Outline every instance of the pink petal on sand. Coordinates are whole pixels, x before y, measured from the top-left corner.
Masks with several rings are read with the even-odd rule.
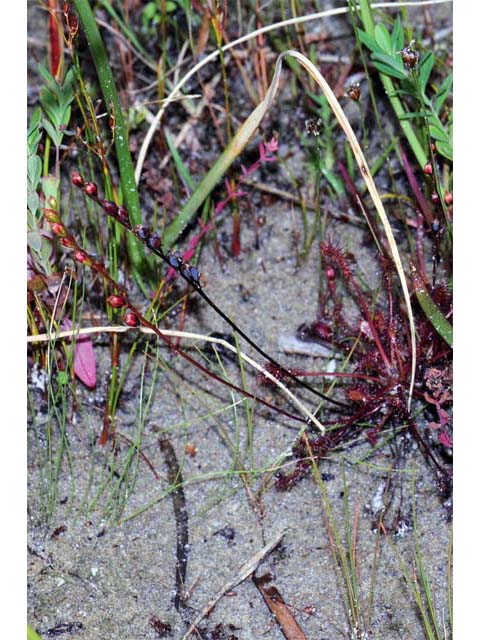
[[[453,446],[453,441],[450,437],[446,432],[443,432],[439,434],[438,439],[439,443],[443,445],[448,448],[454,447]]]
[[[89,336],[80,336],[76,339],[74,353],[74,373],[86,386],[92,389],[96,387],[96,360],[92,342]],[[70,330],[72,326],[70,319],[64,319],[61,326],[66,330]]]

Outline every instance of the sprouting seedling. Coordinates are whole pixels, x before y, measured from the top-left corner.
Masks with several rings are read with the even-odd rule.
[[[344,403],[329,397],[294,375],[286,368],[269,355],[256,343],[225,313],[217,305],[205,292],[202,285],[199,271],[197,267],[184,262],[179,252],[164,253],[160,236],[152,231],[148,226],[140,225],[132,226],[128,218],[128,213],[124,207],[119,207],[111,201],[99,199],[97,186],[91,182],[86,183],[79,173],[72,172],[72,183],[81,189],[104,210],[106,214],[112,217],[129,231],[135,234],[137,238],[187,282],[224,321],[254,349],[272,365],[283,374],[295,382],[300,386],[326,401],[336,405],[344,407],[349,406]]]

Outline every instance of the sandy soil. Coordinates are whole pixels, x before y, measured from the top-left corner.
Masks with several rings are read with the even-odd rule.
[[[436,489],[433,473],[408,435],[398,436],[395,447],[386,446],[374,453],[369,443],[351,443],[319,463],[324,492],[311,475],[285,493],[273,487],[273,475],[280,463],[285,471],[294,467],[288,453],[302,425],[260,407],[204,377],[151,338],[142,338],[124,385],[117,412],[117,451],[100,448],[94,443],[101,430],[110,369],[107,337],[101,335],[94,339],[98,366],[98,387],[93,393],[79,386],[76,408],[67,412],[65,426],[68,442],[50,520],[46,525],[45,461],[48,428],[53,428],[52,448],[55,453],[61,445],[58,423],[49,409],[41,378],[35,372],[30,385],[28,552],[28,622],[45,638],[59,637],[68,640],[132,640],[164,637],[179,640],[213,597],[236,576],[243,565],[283,532],[282,540],[261,562],[256,576],[268,574],[309,640],[423,639],[422,622],[401,566],[411,578],[415,573],[414,503],[418,541],[440,621],[448,619],[447,572],[451,525]],[[260,209],[266,223],[260,228],[258,248],[249,220],[243,221],[243,249],[240,259],[226,258],[222,268],[210,245],[203,250],[200,265],[208,294],[269,353],[289,367],[311,370],[325,369],[333,359],[284,353],[282,339],[293,336],[299,325],[316,319],[319,282],[319,250],[314,244],[305,263],[298,267],[298,237],[303,233],[301,216],[294,206],[284,203]],[[199,626],[202,638],[240,640],[285,638],[250,576],[229,589]],[[347,589],[329,537],[325,497],[344,548],[348,527],[356,526],[356,553],[360,618],[357,632],[348,623]],[[356,253],[362,276],[374,287],[378,276],[371,239],[366,228],[329,221],[326,233]],[[200,333],[229,333],[229,328],[200,300],[186,317],[186,329]],[[184,494],[168,492],[171,452],[160,448],[159,438],[170,438],[184,484]],[[243,384],[237,361],[218,359],[185,340],[183,344],[199,360],[207,354],[232,380]],[[186,553],[183,605],[178,603],[178,516],[183,516],[183,549]],[[246,368],[245,379],[249,389],[260,390],[285,410],[294,410],[277,391],[260,388],[254,375]],[[375,524],[381,512],[392,532],[388,539],[378,535]],[[290,169],[298,175],[304,171],[305,156],[300,153],[290,158]],[[123,336],[122,365],[126,363],[133,336]],[[401,467],[393,468],[395,450],[403,451]],[[154,469],[130,445],[135,441]],[[313,410],[308,394],[298,392],[299,397]],[[241,348],[258,360],[247,344]]]

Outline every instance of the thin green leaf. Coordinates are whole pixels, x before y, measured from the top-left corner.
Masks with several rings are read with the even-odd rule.
[[[125,124],[121,106],[104,44],[99,31],[92,8],[87,0],[73,0],[73,2],[85,32],[100,84],[104,100],[110,114],[115,116],[115,136],[114,140],[123,198],[133,225],[140,224],[142,219],[139,198],[128,141],[128,134]],[[146,265],[146,258],[143,246],[132,233],[127,235],[127,246],[132,263],[139,280],[141,271]]]
[[[41,636],[38,634],[36,632],[28,623],[27,626],[27,640],[42,640]]]
[[[442,127],[435,123],[430,123],[429,129],[431,137],[435,139],[444,143],[449,143],[450,141],[448,135]]]
[[[446,142],[442,142],[440,141],[436,143],[437,151],[443,156],[449,160],[453,161],[453,148],[451,144]]]
[[[331,171],[325,168],[321,168],[321,172],[335,192],[337,196],[342,197],[345,192],[343,186],[343,182]]]
[[[42,163],[39,157],[34,155],[28,157],[27,162],[27,175],[28,179],[31,184],[33,189],[36,189],[40,179],[41,175],[42,167]]]
[[[171,154],[176,166],[178,172],[182,179],[182,180],[191,192],[195,190],[196,185],[187,168],[183,162],[177,149],[175,145],[175,141],[169,131],[165,127],[164,131],[167,143]]]
[[[45,66],[41,63],[37,64],[37,69],[44,78],[46,81],[48,85],[53,85],[51,84],[56,82],[53,77]]]
[[[404,120],[416,118],[425,118],[429,116],[429,113],[425,111],[421,112],[422,111],[416,111],[418,112],[413,112],[402,114],[404,115],[399,116],[399,120]]]
[[[392,42],[388,31],[384,24],[381,23],[376,25],[374,31],[375,39],[381,50],[387,54],[392,54]]]
[[[453,82],[453,74],[449,74],[444,80],[440,86],[437,94],[434,99],[434,104],[435,111],[438,115],[441,108],[445,101],[450,95],[451,89]]]
[[[382,50],[375,40],[375,38],[368,34],[364,31],[359,29],[357,33],[360,40],[371,52],[382,53]]]
[[[44,119],[43,125],[48,134],[52,140],[53,144],[57,147],[60,145],[64,134],[59,133],[55,128],[48,120]]]
[[[422,92],[425,93],[426,87],[432,71],[435,61],[435,57],[432,51],[428,51],[426,55],[421,58],[419,66],[419,79]]]
[[[31,115],[29,127],[27,133],[28,154],[35,155],[37,152],[39,141],[40,143],[41,135],[40,129],[42,116],[42,111],[40,107],[37,107]]]
[[[39,253],[42,247],[42,241],[43,243],[42,237],[40,233],[36,228],[32,230],[27,232],[27,244],[30,248]]]
[[[392,49],[394,53],[401,51],[404,46],[404,34],[403,27],[401,21],[400,16],[397,16],[394,25],[391,36],[392,45]]]
[[[403,66],[403,64],[400,60],[384,54],[373,53],[371,57],[375,68],[376,68],[381,72],[401,80],[408,79],[408,75]]]
[[[50,196],[56,197],[58,192],[60,181],[58,178],[52,175],[47,175],[42,180],[42,191],[47,202]]]
[[[445,317],[442,312],[431,297],[422,280],[413,266],[412,269],[412,275],[413,285],[417,299],[422,309],[430,322],[437,332],[451,348],[453,345],[453,330],[452,326]]]
[[[27,189],[27,207],[34,217],[37,212],[40,205],[40,200],[38,195],[36,191],[32,191],[31,189]]]

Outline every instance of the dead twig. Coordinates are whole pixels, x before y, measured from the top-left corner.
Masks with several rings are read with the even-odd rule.
[[[280,543],[286,532],[285,529],[269,543],[242,565],[237,574],[231,580],[227,582],[207,605],[203,609],[191,625],[187,631],[180,640],[186,640],[195,630],[200,621],[209,614],[224,595],[246,579],[255,571],[262,560]]]

